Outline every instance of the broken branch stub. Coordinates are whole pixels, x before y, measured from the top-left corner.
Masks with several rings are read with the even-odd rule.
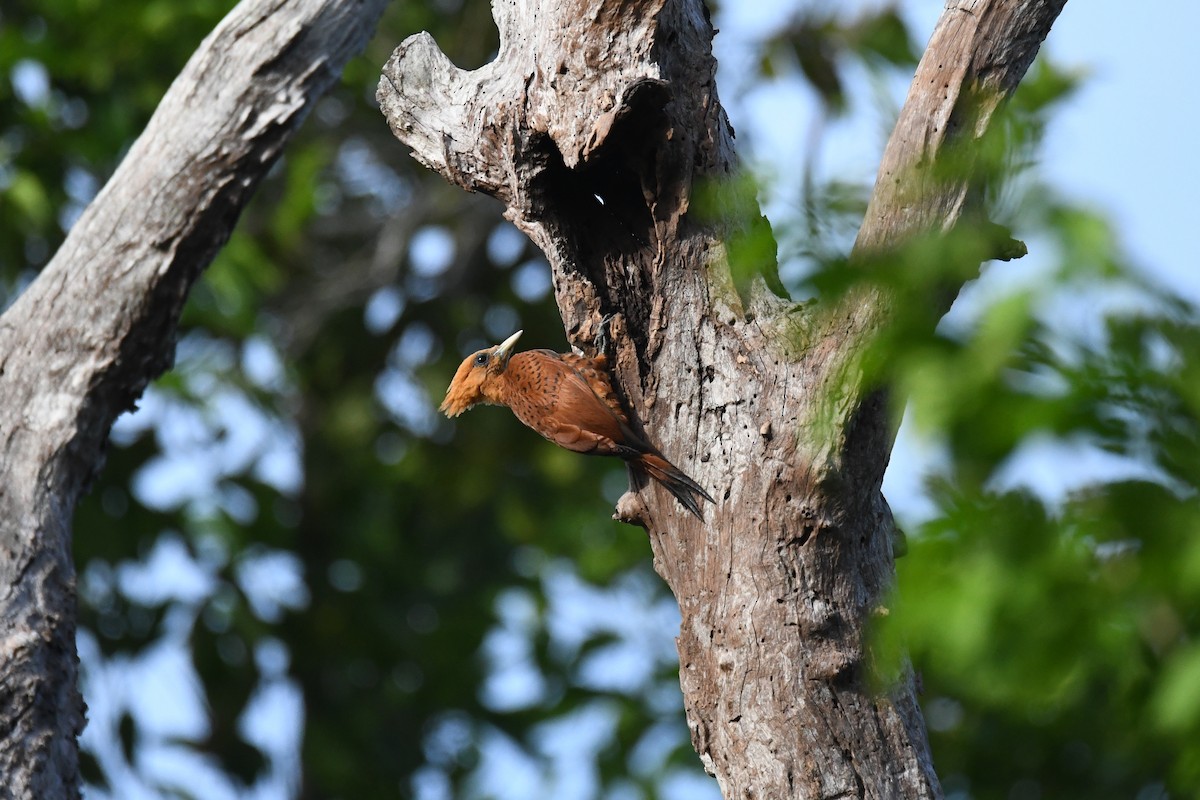
[[[590,2],[558,3],[535,0],[500,0],[493,5],[501,43],[496,60],[471,72],[455,67],[426,32],[409,37],[394,52],[384,70],[376,96],[395,136],[411,148],[416,159],[462,188],[492,194],[511,206],[531,177],[525,164],[531,146],[539,147],[543,138],[552,143],[564,167],[576,169],[603,147],[616,119],[637,95],[636,88],[645,82],[663,82],[651,55],[656,27],[653,22],[666,0],[640,3],[597,0]],[[595,35],[599,25],[606,35]]]

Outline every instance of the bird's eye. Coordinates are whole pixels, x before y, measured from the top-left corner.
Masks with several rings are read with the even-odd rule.
[[[488,362],[488,353],[479,353],[475,358],[473,363],[477,366],[485,366]]]

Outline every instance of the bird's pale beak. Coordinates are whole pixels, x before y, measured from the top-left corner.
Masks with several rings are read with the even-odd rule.
[[[495,352],[495,356],[502,361],[505,365],[512,354],[512,349],[524,330],[519,330],[512,335],[498,346]]]

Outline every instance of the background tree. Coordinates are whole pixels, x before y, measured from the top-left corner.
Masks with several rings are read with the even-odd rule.
[[[304,793],[441,796],[703,796],[679,711],[671,604],[648,571],[646,547],[630,528],[605,521],[625,474],[545,447],[502,415],[481,413],[453,431],[429,412],[461,353],[522,325],[537,342],[553,344],[559,324],[543,267],[488,202],[446,190],[402,156],[367,103],[388,50],[409,31],[427,28],[460,66],[483,64],[494,45],[485,7],[469,3],[457,10],[394,4],[366,58],[350,63],[342,89],[322,103],[281,160],[186,308],[177,367],[119,427],[106,467],[76,517],[84,680],[90,715],[84,754],[93,797],[151,790],[224,797],[244,783],[281,796],[303,775]],[[1193,310],[1142,286],[1112,335],[1083,335],[1062,326],[1062,297],[1137,284],[1104,222],[1053,197],[1031,172],[992,190],[1004,220],[1052,262],[1038,280],[961,310],[933,336],[921,325],[896,325],[886,359],[913,400],[914,420],[946,454],[931,521],[906,525],[913,553],[899,562],[903,602],[887,619],[908,642],[922,676],[935,758],[948,790],[978,796],[1119,796],[1194,785],[1196,697],[1188,660],[1195,629],[1195,511],[1183,487],[1195,484],[1186,456],[1195,416],[1187,379],[1195,335]],[[50,75],[43,103],[0,81],[5,118],[0,258],[9,298],[28,282],[151,111],[172,75],[224,7],[106,3],[103,15],[71,2],[41,2],[35,11],[6,7],[0,61],[9,77],[41,65]],[[765,45],[762,67],[775,76],[800,67],[828,91],[827,115],[838,115],[859,63],[881,77],[910,70],[904,26],[893,13],[846,21],[810,11]],[[813,173],[796,218],[776,217],[784,281],[794,296],[845,290],[839,258],[862,217],[862,191]],[[1070,443],[1076,470],[1082,442],[1096,442],[1155,468],[1130,481],[1092,483],[1082,497],[1034,494],[1011,474],[1032,441]],[[1034,70],[1006,123],[1017,167],[1032,156],[1047,107],[1071,85],[1046,64]],[[926,291],[927,271],[909,268],[863,275]],[[436,513],[420,500],[459,486]],[[303,745],[270,729],[304,727]],[[796,269],[833,265],[805,282]],[[288,715],[288,697],[304,697],[305,710]],[[207,710],[188,678],[202,679]]]
[[[0,333],[0,378],[3,382],[4,491],[0,508],[5,634],[0,768],[13,795],[58,797],[78,795],[77,737],[83,726],[83,707],[76,684],[74,583],[69,524],[78,497],[96,469],[112,422],[173,359],[172,334],[190,285],[227,237],[242,205],[316,97],[337,77],[342,62],[365,42],[382,5],[328,3],[285,18],[291,27],[272,24],[269,5],[248,4],[227,19],[197,52],[97,200],[84,210],[52,261],[6,311]]]

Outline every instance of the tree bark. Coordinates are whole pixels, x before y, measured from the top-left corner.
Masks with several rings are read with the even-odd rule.
[[[228,237],[244,205],[317,98],[336,81],[346,60],[363,49],[384,7],[386,0],[327,0],[311,3],[247,0],[232,11],[196,51],[109,182],[81,216],[53,260],[0,319],[0,645],[0,796],[52,798],[79,797],[77,736],[82,729],[84,708],[77,686],[75,579],[70,547],[70,521],[77,500],[101,464],[103,446],[112,423],[173,360],[175,327],[189,288]]]
[[[728,243],[757,224],[729,180],[736,170],[732,133],[717,97],[708,13],[698,0],[553,0],[501,0],[494,5],[501,41],[496,61],[470,73],[456,69],[424,33],[405,40],[386,65],[377,96],[393,131],[417,159],[462,188],[494,194],[507,205],[506,216],[546,252],[567,336],[586,351],[602,317],[611,315],[619,389],[655,444],[718,499],[704,523],[691,518],[660,486],[635,486],[618,502],[617,517],[647,528],[657,568],[681,604],[681,683],[694,746],[726,798],[940,797],[911,676],[882,693],[871,688],[863,632],[893,582],[892,517],[879,489],[894,435],[883,391],[865,384],[856,360],[872,334],[888,323],[888,300],[878,291],[799,308],[771,293],[773,264],[750,264],[757,277],[742,282],[747,264],[730,264]],[[890,142],[856,253],[879,253],[917,232],[949,229],[961,214],[971,181],[935,177],[934,166],[949,147],[969,149],[1026,70],[1064,2],[962,1],[947,3]],[[716,210],[688,214],[699,191]]]

